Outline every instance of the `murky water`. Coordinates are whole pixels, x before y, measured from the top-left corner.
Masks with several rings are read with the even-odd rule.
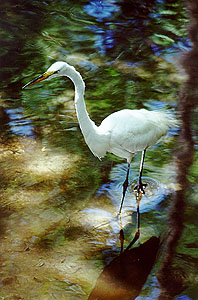
[[[177,1],[172,4],[165,1],[148,2],[120,1],[27,1],[23,3],[8,1],[0,4],[1,18],[1,49],[0,140],[1,188],[0,213],[1,217],[0,236],[1,268],[0,299],[50,300],[55,299],[102,299],[145,299],[198,299],[197,278],[197,154],[192,151],[197,147],[196,116],[187,121],[189,115],[178,95],[187,79],[178,59],[185,48],[186,52],[191,48],[186,32],[188,21],[183,3]],[[46,70],[56,60],[68,61],[81,73],[86,85],[85,101],[91,118],[98,124],[110,113],[125,108],[169,109],[176,115],[181,115],[180,128],[169,131],[166,138],[147,151],[144,166],[143,181],[146,185],[145,193],[140,202],[140,238],[131,248],[120,255],[120,228],[124,233],[124,250],[129,245],[135,235],[137,223],[136,200],[134,190],[138,179],[140,160],[140,153],[135,156],[131,165],[128,188],[121,218],[117,218],[127,166],[125,161],[110,154],[100,161],[92,155],[85,143],[78,124],[73,101],[74,93],[72,83],[66,79],[57,79],[22,90],[22,86]],[[102,278],[110,278],[105,283]],[[117,273],[118,281],[113,280]]]

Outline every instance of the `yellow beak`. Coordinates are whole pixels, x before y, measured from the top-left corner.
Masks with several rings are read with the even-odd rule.
[[[34,79],[22,87],[22,89],[26,88],[27,87],[37,83],[46,79],[50,76],[56,72],[53,71],[51,72],[46,72],[43,74]]]

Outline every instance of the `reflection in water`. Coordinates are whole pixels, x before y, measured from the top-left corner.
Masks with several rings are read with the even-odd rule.
[[[107,46],[108,48],[108,43],[110,48],[112,47],[113,41],[111,37],[112,34],[110,30],[109,31],[104,28],[104,20],[107,19],[111,18],[113,14],[114,13],[120,9],[116,4],[116,0],[115,3],[109,1],[105,1],[93,0],[94,1],[90,1],[90,3],[84,6],[84,11],[91,16],[95,18],[98,23],[97,27],[96,25],[89,26],[91,30],[95,33],[95,47],[100,54],[105,55],[106,49]],[[107,37],[107,33],[108,31],[108,35]]]
[[[139,294],[155,262],[160,243],[159,238],[155,237],[151,237],[148,241],[136,248],[126,250],[117,257],[111,261],[111,263],[106,266],[99,277],[94,288],[89,297],[88,300],[131,300],[136,298]]]
[[[14,109],[6,109],[6,113],[8,114],[10,120],[8,123],[8,124],[10,127],[10,131],[15,134],[17,135],[26,136],[33,136],[33,131],[34,129],[32,125],[30,120],[24,119],[23,113],[23,109],[21,108],[16,108]]]
[[[185,194],[187,187],[187,181],[188,167],[192,164],[193,160],[193,142],[188,120],[190,120],[191,116],[191,111],[186,108],[185,102],[180,104],[181,122],[182,120],[181,128],[181,132],[179,136],[180,148],[182,144],[182,150],[178,151],[176,158],[177,168],[177,183],[179,187],[179,190],[175,192],[172,204],[169,213],[169,227],[168,236],[166,242],[166,249],[165,254],[163,260],[162,266],[158,273],[158,279],[160,283],[161,287],[161,293],[158,300],[167,299],[171,299],[185,289],[183,281],[186,275],[182,271],[182,269],[173,267],[174,256],[178,242],[182,234],[184,226],[183,222],[185,206]]]
[[[106,18],[110,18],[114,12],[119,11],[119,7],[116,4],[116,2],[117,1],[109,1],[92,0],[90,3],[84,6],[84,10],[90,15],[96,18],[97,21],[101,21]]]
[[[157,207],[158,204],[163,201],[171,187],[166,186],[161,182],[156,179],[144,176],[141,178],[146,185],[145,194],[142,198],[140,204],[140,212],[147,212]],[[122,187],[126,174],[126,164],[117,164],[111,169],[109,177],[110,181],[111,182],[103,184],[97,192],[96,197],[98,197],[105,193],[108,197],[112,200],[113,204],[119,207],[122,194]],[[126,194],[125,197],[124,211],[136,211],[137,205],[135,196],[134,189],[138,182],[138,178],[132,169],[130,173],[129,182],[129,189]]]
[[[176,252],[176,248],[183,232],[184,228],[184,215],[187,199],[186,197],[189,186],[189,182],[188,178],[189,172],[189,167],[193,164],[194,148],[194,143],[192,133],[192,114],[197,105],[197,83],[198,79],[196,70],[197,68],[198,55],[197,44],[197,32],[198,20],[196,14],[198,7],[198,3],[189,1],[188,3],[191,19],[190,36],[193,43],[194,41],[194,48],[185,55],[183,59],[183,66],[188,74],[188,78],[180,92],[179,103],[179,108],[181,123],[181,131],[178,139],[179,145],[179,150],[176,155],[177,173],[177,182],[180,189],[175,192],[169,214],[169,230],[166,245],[165,253],[161,268],[158,273],[158,278],[161,288],[161,293],[158,299],[161,300],[171,299],[186,288],[185,283],[187,279],[188,273],[184,271],[182,266],[174,266],[174,260]]]
[[[86,81],[87,90],[86,97],[89,113],[98,123],[108,114],[119,109],[148,107],[154,102],[156,108],[173,107],[181,77],[175,71],[174,64],[166,62],[175,62],[175,56],[169,54],[182,43],[186,43],[185,28],[186,17],[183,1],[130,1],[126,0],[116,1],[76,1],[70,0],[38,1],[26,0],[16,4],[17,1],[0,1],[2,45],[0,56],[1,62],[1,87],[5,88],[5,97],[1,97],[1,104],[4,109],[0,109],[1,122],[6,124],[6,134],[9,126],[15,130],[14,139],[7,143],[1,143],[1,206],[1,246],[2,271],[0,298],[43,300],[62,299],[66,300],[81,299],[85,300],[103,264],[103,253],[108,250],[112,259],[112,249],[118,249],[119,224],[115,220],[114,214],[120,201],[121,195],[117,195],[117,191],[121,191],[127,169],[118,172],[121,181],[113,180],[109,187],[103,186],[102,195],[96,199],[93,195],[101,183],[101,176],[106,183],[108,168],[112,158],[108,157],[100,163],[101,170],[82,142],[79,130],[72,132],[67,128],[78,128],[74,111],[70,83],[66,81],[68,91],[64,92],[65,82],[49,82],[50,87],[34,89],[21,95],[22,78],[44,69],[55,60],[66,60],[79,67]],[[170,139],[169,146],[163,145],[148,153],[151,169],[146,165],[145,176],[153,176],[143,178],[148,185],[146,194],[141,201],[141,212],[142,242],[155,234],[155,225],[161,233],[166,225],[166,207],[169,197],[174,171],[168,167],[172,159],[169,149],[174,149],[174,141]],[[134,221],[136,214],[131,215],[131,210],[136,210],[135,197],[128,193],[128,203],[130,214],[122,219],[127,242],[134,229]],[[32,124],[23,117],[23,111],[18,110],[16,118],[8,120],[6,110],[17,106],[24,108],[24,115],[31,116]],[[158,287],[157,281],[152,284],[146,283],[143,296],[147,295],[146,299],[156,299],[152,292]],[[189,254],[197,249],[184,246],[190,244],[185,237],[182,249],[187,253],[181,264],[185,266],[186,257],[193,259]],[[196,59],[192,60],[194,75],[190,77],[193,83],[197,75]],[[27,134],[34,123],[35,139],[28,139]],[[189,227],[193,226],[192,217],[195,212],[189,212]],[[132,189],[137,183],[130,180]],[[81,226],[79,211],[83,213]],[[24,243],[29,250],[24,252]],[[164,176],[158,175],[160,168]],[[133,173],[131,178],[136,178],[137,174]],[[14,111],[9,111],[11,119]],[[196,186],[196,176],[192,176]],[[196,244],[192,237],[190,242]],[[192,210],[196,207],[194,202]],[[155,205],[160,202],[160,207]]]

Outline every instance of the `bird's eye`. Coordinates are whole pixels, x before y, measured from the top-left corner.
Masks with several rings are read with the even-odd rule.
[[[54,74],[59,74],[60,70],[57,70],[52,73]]]

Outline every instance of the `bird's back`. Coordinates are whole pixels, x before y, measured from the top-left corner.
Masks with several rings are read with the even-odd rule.
[[[100,133],[108,134],[109,138],[109,146],[107,152],[110,152],[127,159],[129,161],[134,153],[141,151],[157,143],[160,138],[166,135],[169,127],[173,126],[175,121],[165,112],[153,111],[149,111],[144,109],[138,110],[130,110],[126,109],[114,113],[110,115],[104,119],[99,127]]]

